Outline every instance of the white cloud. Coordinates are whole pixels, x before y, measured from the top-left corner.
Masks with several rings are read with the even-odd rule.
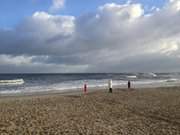
[[[48,30],[48,36],[49,34],[49,33],[58,34],[68,35],[73,33],[74,29],[74,24],[75,18],[72,16],[63,16],[55,15],[51,15],[45,12],[35,12],[32,17],[31,19],[32,19],[31,23],[36,23],[31,25],[33,26],[33,25],[37,26],[37,25],[39,26],[38,30],[41,29],[46,31],[47,32]],[[42,32],[41,34],[43,34]],[[44,29],[45,28],[47,29]]]
[[[169,2],[167,6],[173,10],[178,11],[180,11],[180,0],[169,0]]]
[[[52,0],[52,5],[49,10],[52,12],[55,12],[63,8],[65,4],[65,0]]]
[[[73,16],[69,16],[51,15],[45,12],[37,12],[33,14],[33,16],[27,19],[22,23],[18,26],[17,26],[15,30],[18,33],[22,33],[20,34],[19,35],[20,40],[31,40],[31,42],[34,42],[29,45],[24,48],[27,49],[36,48],[35,52],[38,51],[39,53],[40,49],[42,52],[50,51],[52,49],[48,50],[44,50],[51,43],[47,44],[47,42],[49,42],[54,41],[59,38],[64,39],[68,39],[68,37],[71,37],[75,29],[75,25],[74,23],[75,19]],[[68,40],[64,41],[65,42]],[[21,41],[24,42],[26,41]],[[24,43],[27,44],[29,43]],[[38,44],[37,46],[35,45]],[[33,47],[36,46],[35,48]]]
[[[128,3],[123,5],[118,5],[114,3],[110,3],[109,5],[109,3],[104,5],[100,7],[99,6],[99,10],[104,13],[104,12],[109,13],[115,14],[120,17],[126,17],[134,19],[139,17],[143,15],[144,14],[144,10],[142,9],[142,5],[140,4],[132,4]]]

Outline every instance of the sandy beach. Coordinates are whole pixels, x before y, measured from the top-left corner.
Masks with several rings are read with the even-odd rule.
[[[134,90],[120,89],[113,90],[111,95],[107,90],[95,91],[85,95],[81,93],[57,94],[32,95],[30,96],[0,97],[0,134],[11,134],[15,135],[26,134],[47,134],[86,135],[98,135],[102,134],[107,135],[163,135],[180,135],[180,87],[170,87],[168,88],[159,88],[137,89]]]

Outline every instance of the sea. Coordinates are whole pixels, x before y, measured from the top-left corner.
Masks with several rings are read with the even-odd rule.
[[[59,92],[80,90],[83,89],[84,84],[87,84],[88,89],[89,88],[95,88],[97,89],[108,88],[108,81],[112,79],[113,85],[113,87],[126,88],[127,88],[127,81],[131,81],[132,86],[133,88],[154,87],[158,87],[179,86],[180,84],[180,73],[74,73],[72,74],[0,74],[0,95],[7,94],[18,94],[33,93],[38,92],[57,91]]]

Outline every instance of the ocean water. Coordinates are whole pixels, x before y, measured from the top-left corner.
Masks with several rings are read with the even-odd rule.
[[[180,73],[119,73],[117,74],[107,73],[94,74],[88,73],[85,74],[0,74],[0,94],[8,94],[27,93],[36,92],[51,91],[53,90],[62,92],[65,91],[69,90],[74,91],[72,90],[82,89],[84,84],[86,83],[89,88],[107,88],[108,86],[108,80],[111,79],[113,80],[113,87],[127,88],[127,82],[129,79],[132,83],[132,87],[136,88],[143,87],[151,87],[172,86],[179,86],[180,82]]]

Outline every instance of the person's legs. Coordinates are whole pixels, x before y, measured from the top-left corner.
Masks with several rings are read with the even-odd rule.
[[[109,93],[112,93],[112,88],[109,88]]]
[[[132,88],[131,87],[131,84],[129,80],[128,82],[128,89]]]

